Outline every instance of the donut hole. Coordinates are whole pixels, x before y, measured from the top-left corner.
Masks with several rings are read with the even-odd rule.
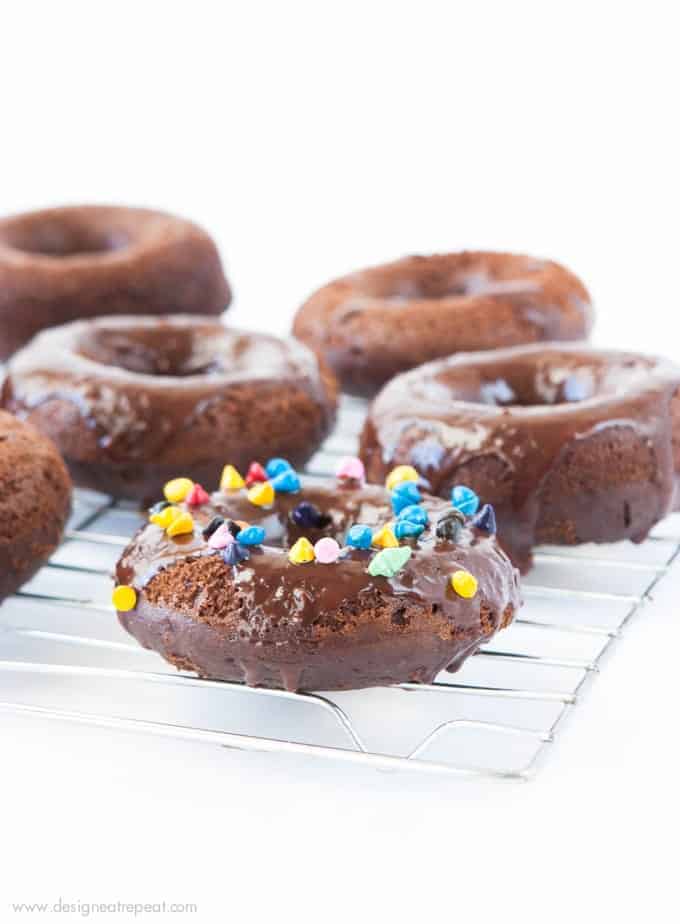
[[[546,266],[542,261],[508,255],[502,260],[490,258],[491,255],[462,254],[457,255],[414,258],[401,261],[381,270],[364,272],[361,277],[360,289],[367,295],[391,301],[424,300],[438,300],[484,296],[537,293],[540,284],[535,275]]]
[[[387,298],[401,301],[409,299],[428,300],[447,300],[453,298],[462,298],[488,296],[530,294],[538,291],[538,283],[524,278],[509,279],[497,278],[483,271],[474,272],[433,275],[414,280],[403,280],[396,291],[387,294]]]
[[[120,229],[102,228],[63,216],[57,219],[37,215],[35,221],[23,220],[7,227],[3,236],[4,242],[12,248],[28,254],[58,258],[65,258],[109,253],[121,250],[129,245],[130,241],[129,235]]]
[[[449,271],[437,273],[431,272],[418,277],[398,276],[378,282],[367,294],[390,301],[401,302],[415,299],[420,300],[440,300],[454,298],[460,298],[479,293],[492,282],[485,274],[479,273],[466,275]]]
[[[619,359],[592,357],[586,362],[575,359],[574,354],[556,352],[542,353],[504,361],[480,361],[474,372],[464,371],[454,365],[437,375],[437,382],[449,390],[454,399],[485,405],[508,407],[539,408],[578,403],[596,398],[619,394],[624,390],[645,382],[651,367],[651,360],[623,356]]]
[[[104,365],[147,376],[182,377],[211,374],[222,371],[222,367],[216,356],[215,339],[197,335],[191,327],[181,328],[177,326],[123,329],[116,327],[99,326],[81,337],[75,350],[79,355]]]
[[[482,403],[508,407],[544,407],[576,403],[592,398],[599,393],[594,377],[588,370],[580,370],[574,373],[551,377],[550,381],[545,381],[539,376],[524,376],[514,377],[509,380],[504,377],[482,382],[479,397]]]

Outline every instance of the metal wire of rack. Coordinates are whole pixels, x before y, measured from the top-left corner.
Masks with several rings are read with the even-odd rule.
[[[229,748],[331,759],[382,769],[445,773],[461,777],[527,780],[535,772],[568,713],[574,709],[625,626],[649,599],[654,587],[673,566],[680,552],[680,516],[670,516],[641,547],[627,544],[540,549],[535,568],[524,583],[525,606],[513,624],[471,658],[457,674],[441,674],[433,684],[404,683],[393,687],[341,693],[298,694],[201,679],[170,667],[157,656],[135,645],[118,625],[109,602],[111,568],[142,516],[132,505],[78,491],[73,516],[61,547],[34,579],[0,609],[0,711],[203,742]],[[339,456],[353,453],[366,406],[356,399],[343,399],[337,429],[307,466],[309,475],[331,475]]]

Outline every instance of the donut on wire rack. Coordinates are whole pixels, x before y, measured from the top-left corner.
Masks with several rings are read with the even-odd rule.
[[[680,502],[680,368],[667,361],[638,354],[594,349],[578,345],[544,344],[458,356],[429,363],[394,378],[372,403],[362,434],[361,453],[370,480],[379,482],[393,465],[410,464],[419,467],[426,489],[447,498],[460,482],[467,485],[494,505],[499,517],[499,540],[524,572],[531,566],[531,549],[536,543],[570,544],[644,539],[652,527]]]
[[[430,360],[460,352],[481,350],[547,340],[579,340],[588,334],[591,324],[591,303],[587,290],[575,275],[556,262],[516,254],[466,251],[457,253],[410,257],[347,275],[323,286],[310,297],[299,310],[294,321],[294,335],[321,351],[338,377],[343,390],[360,395],[371,395],[394,375]]]
[[[81,321],[44,331],[10,360],[0,404],[50,437],[62,453],[77,485],[118,497],[143,501],[155,498],[165,482],[179,470],[200,483],[217,484],[225,455],[243,467],[252,457],[282,454],[301,465],[314,453],[335,420],[336,380],[308,347],[294,340],[229,328],[213,317],[185,316],[164,317],[110,317]]]

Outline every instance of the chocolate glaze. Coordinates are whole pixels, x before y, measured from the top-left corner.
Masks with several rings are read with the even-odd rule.
[[[443,668],[455,669],[499,628],[509,623],[520,604],[517,573],[493,539],[465,525],[456,543],[436,538],[433,523],[449,506],[436,498],[424,499],[433,525],[412,545],[414,552],[404,568],[392,578],[372,577],[365,570],[374,552],[345,548],[341,560],[333,564],[292,565],[287,559],[287,549],[303,533],[291,520],[290,513],[301,500],[309,500],[333,520],[328,529],[303,531],[312,543],[323,535],[333,535],[341,544],[351,523],[381,524],[392,518],[388,492],[379,487],[341,488],[304,479],[301,493],[277,496],[274,507],[268,511],[248,503],[245,491],[213,495],[211,503],[192,511],[196,523],[193,535],[171,539],[153,523],[144,527],[125,550],[116,568],[116,583],[133,585],[139,594],[136,610],[118,615],[122,624],[145,646],[158,651],[171,662],[213,678],[301,690],[356,688],[407,681],[430,682]],[[224,564],[220,554],[209,548],[200,531],[218,514],[265,527],[267,545],[251,549],[251,558],[235,568]],[[470,601],[457,596],[448,583],[452,571],[467,568],[480,581],[477,595]]]
[[[80,206],[49,209],[0,219],[0,359],[4,359],[29,340],[38,330],[84,317],[143,313],[149,315],[180,313],[220,314],[229,304],[232,296],[214,243],[204,230],[183,218],[147,209],[100,206]]]
[[[64,456],[77,484],[114,495],[144,500],[156,496],[166,480],[181,474],[204,484],[215,484],[226,461],[244,467],[251,459],[282,455],[301,465],[314,452],[333,422],[336,402],[335,383],[311,351],[295,341],[228,328],[215,319],[181,315],[162,318],[124,317],[78,322],[45,331],[11,360],[2,393],[2,405],[52,438]]]
[[[454,483],[467,483],[497,508],[500,542],[523,571],[531,565],[531,547],[541,540],[558,543],[603,542],[626,538],[638,542],[680,499],[680,369],[667,361],[633,354],[550,344],[458,356],[430,363],[396,378],[386,386],[373,403],[362,434],[361,453],[370,480],[380,481],[395,464],[413,464],[422,472],[425,488],[446,497]]]
[[[348,275],[332,282],[315,292],[299,310],[293,325],[295,335],[321,351],[341,381],[344,390],[360,394],[371,394],[396,374],[433,359],[458,352],[480,350],[546,340],[576,340],[587,335],[591,325],[590,295],[577,277],[557,263],[512,253],[467,252],[409,257]]]

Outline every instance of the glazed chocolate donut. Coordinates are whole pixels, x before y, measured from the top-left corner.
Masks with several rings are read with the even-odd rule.
[[[397,377],[382,390],[373,403],[362,434],[361,452],[370,480],[378,481],[397,462],[417,465],[429,490],[447,498],[456,482],[465,483],[493,504],[499,515],[499,541],[524,572],[531,565],[531,548],[538,543],[570,544],[628,539],[638,543],[680,500],[677,488],[680,469],[680,369],[667,361],[629,353],[548,344],[453,357],[428,364]]]
[[[138,208],[85,206],[55,208],[0,219],[0,359],[6,358],[40,330],[81,318],[118,314],[159,314],[180,313],[221,314],[232,298],[215,245],[203,229],[188,221],[165,213]]]
[[[577,340],[587,335],[591,325],[590,295],[577,277],[557,263],[512,253],[467,252],[409,257],[342,277],[317,290],[298,311],[293,327],[294,335],[323,353],[345,391],[369,396],[395,375],[430,360],[458,352],[483,350],[545,340]]]
[[[69,475],[54,445],[32,428],[0,410],[0,602],[30,579],[57,547],[70,512],[72,491]]]
[[[162,318],[122,317],[76,322],[42,332],[10,361],[0,404],[50,437],[63,454],[76,484],[119,497],[143,500],[155,497],[164,483],[178,471],[206,485],[217,482],[226,457],[241,466],[254,456],[285,454],[299,464],[311,457],[334,421],[336,396],[334,380],[308,348],[298,342],[227,328],[216,319],[198,316],[177,316]]]
[[[151,509],[153,520],[134,537],[117,564],[114,600],[122,624],[144,647],[155,650],[180,669],[194,671],[204,677],[291,690],[351,689],[404,682],[431,682],[442,669],[454,670],[497,631],[509,624],[520,604],[517,573],[492,536],[454,516],[455,539],[438,537],[454,511],[440,499],[425,497],[417,506],[431,521],[418,538],[402,539],[401,544],[381,551],[356,545],[388,544],[382,524],[394,516],[387,490],[348,481],[343,486],[304,479],[298,493],[278,493],[268,509],[250,503],[246,489],[214,495],[199,506],[184,503]],[[180,523],[189,514],[189,522],[166,531],[161,523]],[[349,529],[359,522],[348,538],[356,544],[340,548]]]

